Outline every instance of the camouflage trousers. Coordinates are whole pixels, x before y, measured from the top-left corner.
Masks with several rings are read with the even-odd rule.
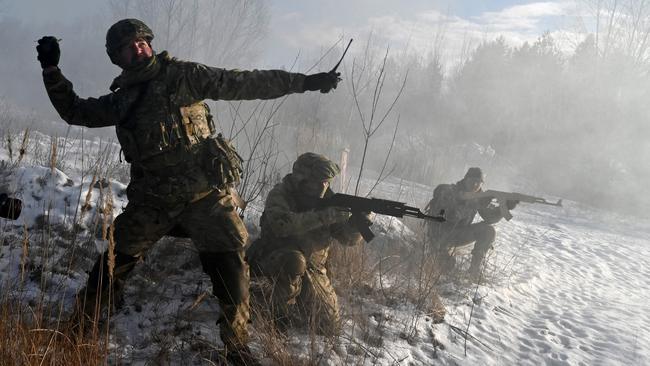
[[[211,278],[214,294],[219,300],[223,315],[220,325],[221,339],[227,347],[238,347],[247,343],[248,339],[249,301],[249,268],[244,259],[244,249],[248,236],[246,229],[236,210],[231,195],[216,191],[199,200],[189,204],[175,215],[170,215],[166,210],[150,205],[129,202],[124,212],[117,217],[114,223],[114,232],[116,257],[113,282],[116,300],[119,300],[124,281],[135,265],[162,236],[175,233],[190,237],[198,250],[203,269]],[[84,310],[87,315],[95,315],[88,312],[88,304],[95,304],[95,298],[102,299],[106,298],[108,280],[106,254],[96,262],[90,274],[86,288],[82,294],[85,303]]]
[[[439,233],[434,240],[438,246],[437,258],[442,270],[447,271],[453,269],[454,260],[453,256],[457,250],[470,245],[474,243],[470,268],[470,272],[476,272],[480,270],[481,263],[487,252],[491,249],[496,237],[496,232],[493,226],[484,222],[480,222],[469,225],[468,227],[456,228],[444,233]]]
[[[272,283],[272,289],[270,305],[277,324],[284,322],[305,325],[318,334],[327,335],[334,335],[338,333],[340,328],[340,317],[337,296],[324,266],[310,263],[303,253],[297,250],[280,249],[272,252],[256,264],[264,276],[270,279]]]

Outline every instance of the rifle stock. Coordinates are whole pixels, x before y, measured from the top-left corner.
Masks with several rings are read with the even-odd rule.
[[[489,190],[481,192],[466,192],[461,195],[461,199],[466,200],[471,200],[484,198],[488,198],[496,200],[502,215],[508,222],[513,217],[507,206],[507,201],[514,201],[530,203],[534,203],[555,206],[562,207],[562,201],[561,199],[556,202],[551,202],[539,197],[513,192],[506,192],[494,190]]]
[[[441,222],[445,222],[444,211],[441,211],[439,215],[434,216],[425,214],[418,207],[408,206],[402,202],[373,198],[368,198],[351,195],[337,193],[329,197],[318,200],[317,207],[323,208],[328,207],[338,207],[345,209],[353,214],[353,222],[363,237],[366,242],[369,242],[375,237],[369,227],[371,223],[359,218],[359,214],[368,212],[400,218],[406,216]]]

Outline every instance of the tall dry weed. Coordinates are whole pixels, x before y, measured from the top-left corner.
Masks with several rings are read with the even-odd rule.
[[[20,266],[21,268],[21,287],[24,283],[25,277],[26,272],[27,272],[26,268],[28,259],[29,251],[29,233],[27,225],[25,223],[24,227],[23,238],[21,245],[22,249],[21,262]]]
[[[30,131],[28,128],[24,130],[23,137],[19,150],[19,155],[16,163],[19,164],[22,160],[24,157],[26,153],[29,140],[29,137]]]
[[[11,132],[8,132],[7,135],[7,144],[6,144],[8,152],[9,160],[9,161],[13,162],[13,142]]]
[[[59,140],[55,137],[53,136],[52,135],[51,140],[50,158],[49,165],[52,173],[53,173],[57,166],[57,162],[58,144],[57,140]]]
[[[106,365],[106,358],[102,344],[96,340],[81,335],[64,322],[57,324],[48,324],[42,317],[35,313],[25,316],[25,312],[20,310],[20,306],[6,299],[0,305],[0,365],[14,365],[37,366],[45,365],[62,366],[83,366]]]

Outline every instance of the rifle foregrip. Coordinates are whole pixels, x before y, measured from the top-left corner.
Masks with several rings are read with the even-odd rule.
[[[510,221],[513,217],[508,208],[506,202],[500,202],[499,205],[500,210],[503,217],[504,218],[508,221]]]

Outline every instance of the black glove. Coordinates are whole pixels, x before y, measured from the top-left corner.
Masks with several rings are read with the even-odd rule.
[[[520,201],[514,200],[509,200],[506,202],[507,208],[510,210],[512,210],[516,207],[519,202]]]
[[[58,66],[59,61],[60,57],[60,50],[58,41],[56,37],[50,36],[45,36],[38,40],[38,45],[36,48],[38,54],[37,58],[41,65],[43,69],[50,66]]]
[[[326,93],[333,89],[336,89],[339,79],[340,73],[336,72],[323,72],[306,76],[303,86],[304,90],[314,91],[319,90],[323,93]]]

